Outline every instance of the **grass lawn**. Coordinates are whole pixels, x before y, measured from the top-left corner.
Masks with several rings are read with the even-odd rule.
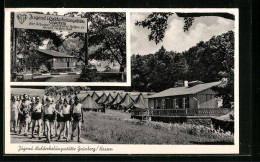
[[[46,76],[42,76],[34,77],[34,79],[29,78],[29,79],[22,80],[22,82],[86,82],[83,80],[81,80],[80,75],[58,75],[56,76],[51,76],[53,77]],[[97,74],[101,77],[99,79],[95,79],[92,81],[90,79],[90,82],[118,82],[122,82],[121,78],[121,74],[108,74],[104,73],[102,74]],[[91,79],[93,79],[92,77]]]
[[[24,80],[23,82],[77,82],[79,77],[81,76],[79,75],[62,75],[64,76],[60,76],[46,77],[36,77],[33,79]]]
[[[22,88],[11,88],[11,93],[15,95],[21,95],[25,94],[25,93],[30,95],[31,96],[39,96],[41,97],[45,95],[45,93],[44,89],[38,89]]]
[[[83,123],[84,131],[82,132],[82,136],[93,141],[104,144],[233,144],[234,136],[229,133],[220,133],[213,130],[209,128],[203,126],[199,126],[188,124],[171,124],[155,122],[148,121],[144,122],[134,119],[130,119],[130,114],[124,113],[119,111],[107,110],[105,115],[104,113],[88,112],[84,113],[84,125]]]

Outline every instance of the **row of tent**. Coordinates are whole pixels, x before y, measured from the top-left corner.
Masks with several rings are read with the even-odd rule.
[[[81,102],[83,106],[83,109],[102,109],[104,106],[116,109],[120,107],[124,109],[130,109],[134,107],[137,108],[144,109],[148,108],[148,99],[147,101],[146,97],[152,94],[147,93],[143,94],[139,92],[137,94],[136,92],[132,93],[127,93],[119,92],[115,95],[114,96],[110,93],[106,94],[104,91],[100,96],[95,92],[91,92],[93,93],[80,93],[76,95],[70,96],[70,98],[73,98],[78,97]],[[61,96],[59,93],[55,98],[56,103],[60,100]]]
[[[137,92],[126,92],[122,91],[114,92],[106,92],[94,91],[92,92],[82,92],[76,95],[62,96],[61,94],[57,94],[54,98],[55,103],[57,103],[60,101],[61,97],[66,98],[67,101],[74,100],[76,96],[77,97],[83,105],[83,109],[97,109],[95,110],[103,109],[103,106],[112,108],[117,109],[120,107],[124,109],[130,109],[134,107],[137,108],[144,109],[148,108],[148,101],[147,97],[153,94],[154,93],[142,92],[143,93]],[[49,96],[43,95],[39,95],[43,102],[45,99]],[[36,96],[34,95],[29,95],[30,98]],[[21,100],[23,97],[21,94],[20,96]]]

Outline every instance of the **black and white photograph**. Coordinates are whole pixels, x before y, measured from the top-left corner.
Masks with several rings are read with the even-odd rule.
[[[126,67],[127,63],[126,50],[126,14],[123,12],[68,12],[63,11],[57,12],[38,12],[32,11],[20,12],[16,11],[11,13],[11,72],[11,81],[14,82],[122,82],[126,82]]]
[[[211,89],[212,87],[220,85],[220,82],[195,84],[195,82],[189,84],[191,90],[187,87],[183,87],[173,88],[170,92],[175,90],[182,90],[187,93],[181,95],[173,93],[165,97],[161,97],[162,94],[167,94],[168,90],[156,93],[154,92],[134,91],[130,88],[115,89],[113,86],[108,89],[104,89],[96,87],[73,87],[69,86],[65,87],[11,87],[11,121],[10,125],[11,139],[11,143],[26,143],[31,144],[54,143],[67,144],[71,143],[94,144],[157,144],[178,145],[213,144],[234,145],[234,108],[223,108],[221,104]],[[193,93],[187,92],[193,90]]]
[[[17,21],[13,23],[10,48],[11,53],[10,64],[11,75],[6,75],[12,79],[5,82],[5,113],[6,117],[5,138],[6,153],[19,154],[168,154],[239,154],[239,87],[238,18],[238,9],[127,9],[81,9],[75,13],[73,9],[64,11],[53,12],[12,12]],[[115,83],[130,81],[130,85],[120,85]],[[38,20],[44,22],[48,19],[49,25],[41,24]],[[87,83],[94,82],[90,85],[86,84],[78,85],[77,82]],[[43,82],[53,82],[47,85]],[[29,30],[27,26],[34,26]]]

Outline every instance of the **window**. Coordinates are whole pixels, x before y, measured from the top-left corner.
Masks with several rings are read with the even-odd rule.
[[[160,109],[161,107],[161,100],[157,100],[157,109]]]
[[[162,109],[165,109],[165,99],[162,99]]]
[[[182,98],[178,98],[177,101],[177,105],[176,109],[180,109],[183,108],[183,104],[182,106],[183,103]]]
[[[190,108],[189,103],[189,98],[187,97],[188,98],[183,98],[183,104],[184,108]]]
[[[156,100],[154,100],[154,106],[156,110],[158,106],[158,101]]]
[[[170,104],[171,104],[170,101],[172,101],[168,98],[166,98],[165,101],[165,109],[169,109],[171,107]]]
[[[173,109],[176,109],[177,107],[177,100],[175,99],[173,99]]]

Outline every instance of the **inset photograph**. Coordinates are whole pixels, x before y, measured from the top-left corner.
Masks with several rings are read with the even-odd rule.
[[[126,13],[120,12],[52,12],[30,12],[11,12],[11,56],[10,60],[11,72],[11,82],[126,82],[127,78],[126,62]]]
[[[210,144],[215,145],[234,145],[234,125],[232,108],[226,108],[218,107],[215,95],[211,90],[212,86],[217,86],[218,84],[204,84],[200,85],[193,85],[195,89],[204,90],[196,95],[188,94],[181,96],[175,94],[169,97],[157,97],[164,92],[157,93],[153,92],[135,91],[130,87],[88,87],[54,86],[48,87],[40,86],[11,86],[11,105],[10,109],[5,109],[11,113],[10,124],[10,140],[12,144],[41,144],[45,143],[58,144],[132,144],[188,145]],[[205,102],[206,96],[210,96]],[[185,87],[178,89],[188,89]]]

